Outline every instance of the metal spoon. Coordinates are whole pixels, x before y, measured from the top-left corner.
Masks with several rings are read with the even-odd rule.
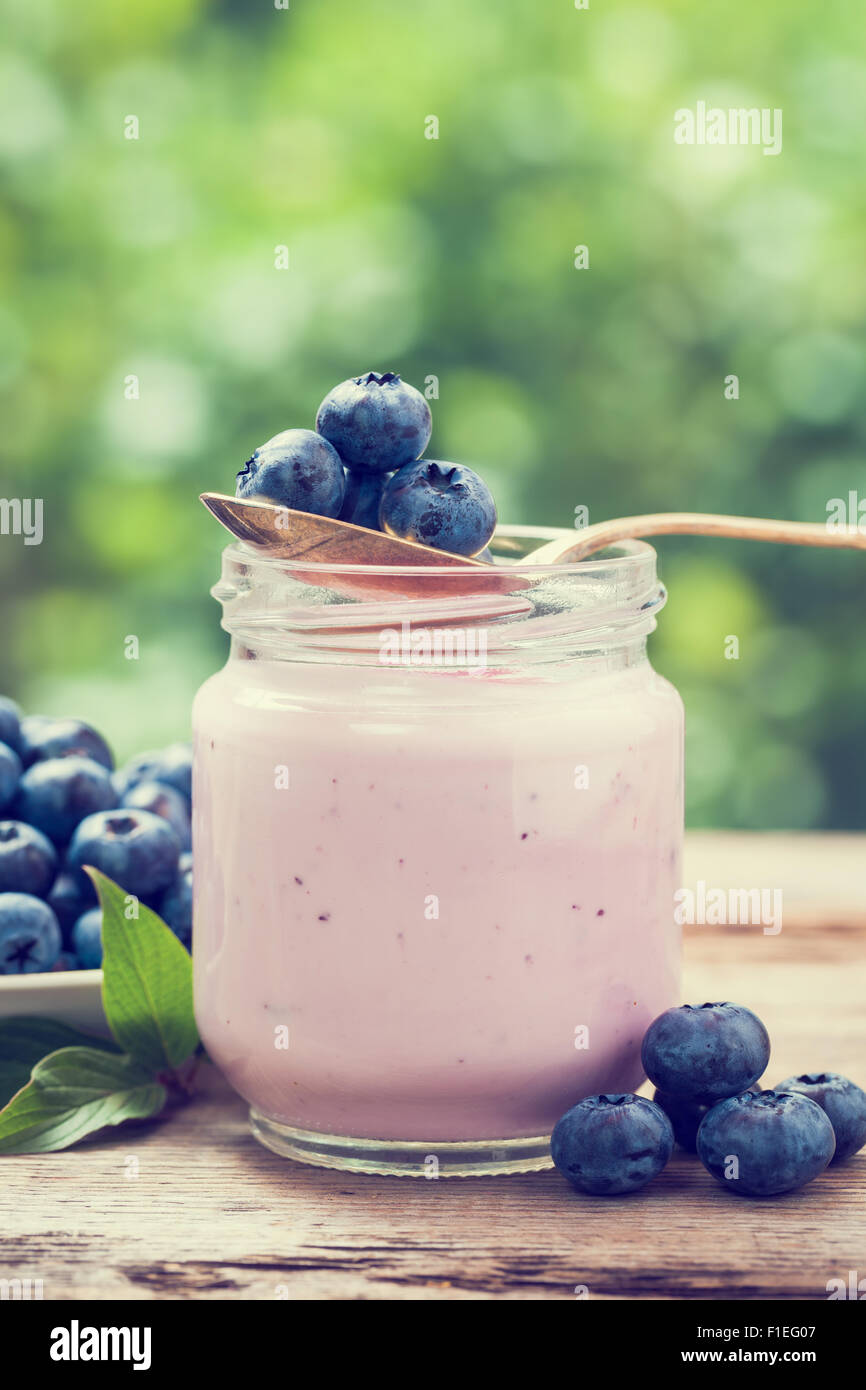
[[[767,542],[826,547],[866,549],[866,529],[832,530],[825,524],[699,513],[677,512],[618,518],[593,524],[544,544],[516,563],[523,565],[548,565],[580,562],[599,550],[623,540],[657,535],[688,534],[747,539]]]
[[[290,509],[262,501],[247,501],[221,493],[201,493],[201,501],[230,533],[242,541],[287,559],[310,560],[317,564],[362,565],[377,567],[461,567],[473,569],[473,587],[489,588],[497,570],[486,562],[442,551],[346,522]],[[814,546],[866,549],[866,531],[855,527],[835,531],[824,524],[685,512],[675,512],[618,518],[596,523],[549,541],[513,562],[521,566],[541,566],[578,562],[618,541],[663,534],[695,534]],[[454,581],[448,581],[447,593],[457,593]],[[513,577],[504,588],[515,588]]]
[[[350,523],[282,507],[269,502],[244,500],[218,493],[203,493],[200,500],[234,537],[279,559],[298,562],[300,569],[288,571],[295,577],[365,601],[380,599],[480,599],[482,613],[504,614],[524,610],[526,601],[515,597],[515,592],[530,587],[530,579],[521,579],[487,562],[452,554]],[[463,570],[466,577],[423,573],[430,568]],[[470,610],[461,611],[463,617],[471,616]]]
[[[244,500],[224,494],[205,492],[200,499],[222,525],[239,539],[283,558],[344,565],[470,567],[489,572],[490,566],[486,562],[446,552],[343,521],[287,508],[270,502]]]

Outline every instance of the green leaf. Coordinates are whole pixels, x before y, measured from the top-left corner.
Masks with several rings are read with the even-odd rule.
[[[115,883],[94,868],[86,868],[98,891],[102,909],[103,975],[102,998],[107,1021],[117,1042],[134,1060],[156,1072],[175,1069],[196,1050],[199,1040],[193,1011],[192,964],[189,953],[158,915],[139,903],[137,919],[128,920],[124,912],[131,898]]]
[[[6,1104],[9,1099],[29,1081],[32,1067],[48,1054],[64,1047],[83,1045],[110,1052],[117,1052],[116,1045],[110,1040],[87,1035],[59,1022],[35,1017],[23,1016],[0,1020],[0,1107]]]
[[[63,1149],[96,1130],[134,1118],[144,1118],[157,1114],[166,1102],[167,1090],[130,1058],[89,1047],[72,1046],[51,1053],[35,1065],[30,1082],[18,1092],[0,1113],[0,1153],[48,1152]]]

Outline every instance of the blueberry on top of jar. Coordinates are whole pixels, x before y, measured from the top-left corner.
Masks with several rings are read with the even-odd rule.
[[[487,546],[495,529],[497,518],[495,503],[489,489],[477,473],[467,467],[428,459],[421,459],[402,467],[388,482],[383,493],[380,509],[380,522],[382,530],[400,539],[410,540],[445,551],[466,556],[475,556]]]
[[[319,434],[305,429],[289,429],[278,434],[256,449],[237,476],[236,495],[245,500],[264,500],[295,510],[335,518],[339,515],[345,495],[345,473],[339,456],[330,443]]]
[[[351,469],[376,473],[393,471],[420,457],[428,443],[432,429],[432,419],[428,403],[418,390],[392,372],[379,373],[371,371],[338,384],[326,396],[319,407],[316,419],[316,430],[334,446],[344,463]]]

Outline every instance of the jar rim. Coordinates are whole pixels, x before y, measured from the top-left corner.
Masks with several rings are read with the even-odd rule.
[[[524,547],[527,554],[538,546],[575,533],[567,529],[541,526],[498,525],[493,542],[500,541],[514,549],[516,557],[513,562],[498,557],[492,571],[496,576],[541,579],[547,576],[566,577],[589,577],[603,565],[626,573],[647,565],[654,571],[657,553],[652,545],[641,539],[621,540],[580,561],[534,565],[523,559]],[[303,557],[290,557],[260,549],[238,540],[228,544],[223,553],[225,558],[245,564],[261,566],[264,572],[284,570],[289,563],[294,576],[309,572],[311,583],[324,574],[392,578],[411,576],[419,580],[458,581],[464,585],[471,570],[464,566],[444,565],[379,565],[310,560]],[[487,575],[490,571],[482,570],[478,575]]]
[[[532,565],[515,562],[476,566],[406,565],[378,566],[289,557],[237,542],[224,548],[221,579],[210,591],[223,607],[222,625],[246,650],[284,649],[287,643],[320,653],[354,643],[359,653],[371,650],[372,636],[405,624],[418,631],[447,627],[486,632],[486,650],[505,660],[508,652],[547,648],[546,661],[569,649],[635,644],[652,631],[667,594],[656,573],[656,551],[642,539],[617,542],[594,557],[572,563]],[[511,545],[517,558],[544,543],[574,534],[557,528],[511,527],[500,529],[494,554]]]

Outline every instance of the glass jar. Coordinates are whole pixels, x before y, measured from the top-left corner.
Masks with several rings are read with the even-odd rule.
[[[250,1105],[253,1131],[270,1149],[304,1161],[354,1171],[441,1176],[527,1171],[550,1166],[548,1136],[559,1115],[587,1093],[630,1091],[641,1084],[640,1042],[649,1021],[678,1000],[680,941],[673,914],[682,842],[682,704],[675,690],[651,669],[645,645],[665,596],[650,545],[629,541],[583,563],[539,568],[516,561],[558,531],[506,528],[496,569],[335,567],[277,559],[238,544],[225,549],[217,596],[232,640],[229,661],[198,693],[194,711],[195,994],[198,1025],[208,1053]]]

